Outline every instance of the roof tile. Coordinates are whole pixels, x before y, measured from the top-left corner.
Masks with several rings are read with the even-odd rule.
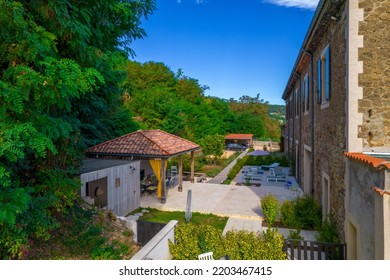
[[[390,161],[387,160],[382,158],[375,157],[362,153],[345,153],[345,156],[349,158],[350,158],[369,164],[374,167],[379,169],[384,167],[390,170]]]
[[[102,143],[89,148],[86,150],[87,154],[100,155],[146,156],[155,156],[168,157],[188,151],[200,149],[200,146],[190,141],[169,133],[159,130],[140,130]]]

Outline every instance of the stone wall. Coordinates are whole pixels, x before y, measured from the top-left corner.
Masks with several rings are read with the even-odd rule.
[[[347,18],[343,6],[340,11],[340,19],[337,21],[331,21],[327,31],[320,42],[314,54],[314,89],[317,90],[317,69],[316,64],[326,46],[330,47],[330,99],[328,104],[317,104],[317,94],[315,97],[314,112],[314,183],[314,196],[321,202],[324,195],[322,192],[323,178],[329,176],[329,183],[330,209],[335,215],[338,225],[340,236],[344,237],[344,230],[345,210],[344,206],[345,188],[344,178],[345,172],[345,163],[343,154],[346,148],[346,114],[345,110],[346,94],[346,40],[346,36],[345,32],[347,23]]]
[[[359,29],[359,35],[364,35],[364,46],[359,51],[359,60],[363,61],[363,73],[359,75],[359,85],[363,87],[363,99],[359,100],[359,112],[363,114],[363,123],[359,128],[359,137],[363,139],[364,147],[390,147],[390,55],[390,27],[390,1],[386,0],[359,0],[359,8],[364,9],[364,21],[360,22]]]

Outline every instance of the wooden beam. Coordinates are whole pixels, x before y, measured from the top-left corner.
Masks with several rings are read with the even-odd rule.
[[[191,151],[191,173],[190,182],[193,183],[194,183],[194,151]]]
[[[161,203],[166,203],[166,193],[167,195],[166,188],[166,179],[165,181],[166,175],[166,167],[165,169],[166,163],[166,159],[161,159],[161,171],[160,169],[161,175],[161,186],[162,190],[161,197]]]
[[[182,192],[182,184],[183,178],[182,161],[182,155],[179,155],[178,162],[178,170],[179,168],[178,172],[179,176],[178,181],[178,191],[181,192]]]

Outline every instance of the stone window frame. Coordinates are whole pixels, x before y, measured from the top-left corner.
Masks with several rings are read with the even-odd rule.
[[[331,72],[330,67],[331,67],[330,52],[330,47],[328,44],[322,51],[320,57],[317,62],[317,92],[318,104],[320,104],[322,109],[329,107],[330,93],[331,90],[330,85]]]

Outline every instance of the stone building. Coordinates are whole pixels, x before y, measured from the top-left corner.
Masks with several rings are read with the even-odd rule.
[[[390,221],[388,198],[390,187],[387,164],[380,168],[372,168],[371,162],[390,154],[390,43],[390,0],[320,0],[282,96],[286,103],[286,124],[283,134],[285,151],[292,160],[296,177],[305,193],[312,195],[321,203],[324,219],[331,212],[336,219],[340,236],[347,244],[348,257],[364,259],[390,259],[390,242],[385,239],[390,237],[389,225]],[[366,167],[364,174],[379,180],[366,180],[367,185],[358,190],[356,178],[351,178],[351,174],[356,174],[356,161],[363,158],[360,168]],[[373,196],[378,195],[382,198],[373,200],[382,202],[361,205],[366,192],[372,192]],[[370,211],[376,215],[358,215],[356,208],[366,212],[365,207],[373,207]],[[371,234],[377,237],[369,242],[364,238]],[[381,223],[376,220],[380,208],[382,217]],[[365,160],[368,153],[374,160]],[[352,192],[355,199],[350,200]]]

